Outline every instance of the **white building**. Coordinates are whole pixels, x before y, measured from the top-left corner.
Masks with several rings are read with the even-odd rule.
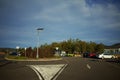
[[[107,53],[118,54],[119,53],[120,55],[120,48],[107,48],[109,49],[104,49],[104,52]]]

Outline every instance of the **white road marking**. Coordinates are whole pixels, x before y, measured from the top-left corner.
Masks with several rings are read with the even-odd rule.
[[[42,79],[39,73],[33,66],[28,66],[31,68],[32,68],[37,75],[39,79],[39,80],[43,80]]]
[[[91,66],[88,64],[86,65],[88,69],[91,69]]]
[[[54,80],[58,79],[57,78],[65,68],[67,65],[66,63],[63,67],[53,79]]]
[[[67,65],[68,64],[57,64],[53,65],[28,65],[29,67],[33,69],[39,78],[39,80],[51,80],[51,79],[55,80],[63,70]]]

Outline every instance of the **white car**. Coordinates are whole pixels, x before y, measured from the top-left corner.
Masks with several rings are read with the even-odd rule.
[[[102,58],[103,59],[107,58],[111,58],[111,59],[116,57],[112,54],[108,53],[101,53],[103,54],[99,54],[98,58]]]

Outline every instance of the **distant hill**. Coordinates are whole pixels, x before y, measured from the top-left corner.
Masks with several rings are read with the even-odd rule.
[[[115,47],[119,47],[120,49],[120,43],[118,43],[111,46]]]
[[[120,43],[115,43],[117,44],[114,44],[110,46],[105,46],[105,48],[120,48]]]
[[[0,52],[6,52],[11,51],[15,51],[15,49],[13,48],[0,48]]]

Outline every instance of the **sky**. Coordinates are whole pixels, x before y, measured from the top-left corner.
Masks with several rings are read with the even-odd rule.
[[[53,42],[61,42],[70,39],[79,39],[87,42],[92,41],[98,43],[102,43],[106,45],[111,45],[115,43],[119,43],[120,41],[120,4],[120,0],[0,0],[0,47],[10,47],[15,48],[16,46],[25,47],[35,47],[38,43],[38,38],[39,36],[39,44],[41,45],[47,43],[49,44]],[[44,30],[40,31],[38,36],[37,31],[38,28],[44,28]]]

